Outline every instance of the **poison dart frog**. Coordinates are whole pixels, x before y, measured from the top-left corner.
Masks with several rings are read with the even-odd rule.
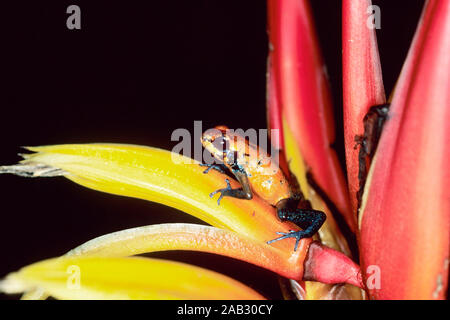
[[[248,200],[252,199],[254,193],[276,208],[279,220],[293,222],[304,230],[286,232],[277,232],[281,237],[268,241],[268,244],[288,238],[296,238],[294,250],[296,252],[300,239],[312,237],[318,231],[326,219],[326,215],[321,211],[313,210],[308,201],[304,199],[303,195],[293,192],[287,179],[277,164],[273,162],[271,158],[267,153],[238,134],[229,130],[226,126],[218,126],[213,130],[209,130],[203,133],[201,140],[203,145],[214,157],[223,163],[217,164],[200,164],[208,167],[203,173],[208,173],[212,168],[222,173],[231,172],[241,184],[241,188],[232,189],[229,180],[225,180],[228,187],[214,191],[210,194],[211,198],[219,192],[218,205],[224,196]],[[305,208],[298,208],[300,202],[300,206]]]

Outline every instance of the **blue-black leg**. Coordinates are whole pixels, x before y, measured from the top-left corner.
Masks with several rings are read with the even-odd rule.
[[[219,206],[220,202],[224,196],[232,197],[240,199],[252,199],[252,194],[244,191],[243,188],[233,189],[232,189],[230,184],[229,179],[225,179],[227,186],[226,188],[220,189],[217,190],[211,193],[210,194],[211,199],[216,193],[220,193],[220,195],[217,201]]]
[[[213,169],[221,173],[226,174],[227,168],[224,164],[200,164],[200,166],[204,166],[208,168],[206,169],[205,169],[203,173],[206,174],[212,169]]]
[[[297,231],[291,231],[287,233],[281,232],[276,233],[282,235],[281,237],[271,240],[267,242],[269,244],[281,240],[289,238],[295,238],[296,240],[294,251],[296,251],[298,246],[299,241],[303,238],[308,238],[313,236],[320,228],[326,219],[326,215],[321,211],[309,209],[297,209],[281,208],[277,210],[279,218],[283,221],[289,221],[294,223],[298,226],[304,230]]]

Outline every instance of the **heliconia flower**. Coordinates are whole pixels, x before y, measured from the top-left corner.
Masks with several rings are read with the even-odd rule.
[[[85,187],[102,192],[152,201],[170,206],[200,219],[210,225],[174,223],[152,225],[123,230],[101,236],[70,250],[63,256],[37,262],[6,275],[0,282],[0,293],[24,293],[21,299],[45,299],[50,296],[61,299],[265,299],[262,295],[242,283],[212,271],[183,263],[133,256],[167,250],[186,250],[206,252],[241,260],[269,270],[280,276],[281,291],[286,298],[313,299],[443,299],[447,291],[450,242],[450,172],[447,165],[450,154],[450,75],[450,1],[427,1],[412,44],[392,97],[392,104],[374,156],[359,156],[365,133],[364,119],[371,106],[386,103],[375,31],[367,26],[369,0],[355,1],[344,0],[342,6],[344,110],[344,131],[348,187],[335,151],[330,147],[335,138],[330,91],[308,0],[268,0],[269,55],[267,69],[267,107],[268,129],[279,129],[280,138],[272,137],[271,144],[281,152],[279,166],[289,180],[297,183],[307,205],[324,213],[328,218],[313,237],[301,239],[295,251],[293,238],[267,243],[277,237],[275,233],[301,229],[293,223],[280,221],[274,207],[255,193],[251,200],[226,197],[219,203],[209,193],[225,186],[227,178],[232,188],[241,187],[237,180],[212,169],[207,175],[197,161],[168,151],[150,147],[122,144],[66,144],[26,148],[30,151],[18,165],[0,166],[0,172],[29,177],[47,177],[62,176]],[[341,230],[335,215],[341,213],[351,230]],[[351,248],[359,251],[361,267],[353,260]],[[362,174],[361,167],[368,170],[367,177]]]
[[[161,225],[124,231],[101,237],[69,252],[69,255],[94,255],[98,257],[122,257],[163,250],[189,250],[209,252],[236,258],[268,269],[288,278],[302,280],[305,261],[311,239],[302,239],[297,250],[293,250],[293,240],[280,241],[269,245],[265,242],[274,238],[277,232],[286,232],[297,227],[293,224],[281,222],[275,215],[274,209],[256,196],[250,201],[228,198],[218,205],[216,200],[210,198],[209,193],[224,182],[225,176],[217,172],[203,173],[204,169],[191,159],[160,149],[131,145],[85,144],[83,145],[61,145],[27,148],[37,153],[24,155],[25,159],[21,164],[0,168],[0,171],[31,176],[55,176],[62,175],[71,180],[82,185],[96,190],[158,202],[174,207],[193,215],[219,228],[208,227],[185,224]],[[320,281],[331,283],[349,283],[362,286],[359,267],[347,257],[333,250],[336,256],[319,257],[309,268],[319,267],[337,259],[343,268],[348,269],[350,274],[336,278],[335,274],[328,273],[321,275],[319,271],[308,271],[309,274],[322,277]],[[49,291],[45,282],[41,282],[38,273],[29,285],[18,286],[22,288],[34,287],[35,283],[40,283],[44,292]],[[14,285],[14,277],[7,280],[8,288]],[[232,186],[236,187],[238,182],[232,181]],[[21,279],[21,283],[29,278]]]
[[[378,268],[380,277],[378,286],[374,283],[368,287],[371,298],[384,299],[441,299],[445,297],[448,278],[450,219],[450,192],[448,162],[450,155],[450,127],[448,121],[450,114],[450,1],[427,1],[393,96],[390,112],[370,171],[363,198],[360,221],[361,243],[361,258],[365,271],[370,265]],[[365,275],[370,279],[372,273]]]

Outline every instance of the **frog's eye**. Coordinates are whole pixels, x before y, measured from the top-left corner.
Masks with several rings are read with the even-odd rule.
[[[217,150],[224,152],[226,152],[228,149],[227,143],[228,139],[222,136],[218,136],[212,143],[213,147]]]

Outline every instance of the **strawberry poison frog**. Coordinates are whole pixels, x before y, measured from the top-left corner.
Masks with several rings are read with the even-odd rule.
[[[296,238],[294,250],[296,252],[300,239],[312,237],[318,231],[326,219],[326,215],[321,211],[313,210],[308,201],[304,199],[303,195],[293,192],[287,179],[277,164],[273,162],[270,156],[259,147],[251,143],[242,136],[229,130],[224,126],[218,126],[213,130],[209,130],[203,133],[201,140],[203,145],[216,159],[220,160],[221,164],[200,164],[208,167],[203,173],[208,173],[212,168],[222,173],[231,172],[241,184],[241,188],[232,189],[229,180],[225,180],[228,187],[214,191],[210,194],[210,198],[219,192],[218,205],[224,196],[248,200],[252,199],[254,193],[275,207],[280,220],[293,222],[304,230],[286,232],[277,232],[281,237],[268,241],[268,244],[284,239],[291,238]]]

